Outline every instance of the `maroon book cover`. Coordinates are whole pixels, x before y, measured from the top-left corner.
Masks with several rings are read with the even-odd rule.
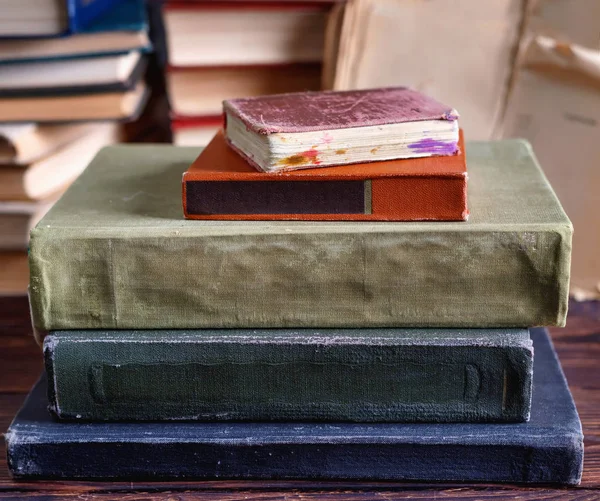
[[[224,102],[224,111],[242,121],[248,129],[260,134],[305,132],[392,124],[418,121],[441,120],[456,120],[458,116],[456,110],[439,102],[434,99],[419,92],[405,87],[361,90],[310,92],[294,93],[248,98],[233,99]]]

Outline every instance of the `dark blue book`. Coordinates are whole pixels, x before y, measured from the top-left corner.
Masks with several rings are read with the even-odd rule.
[[[578,484],[581,478],[583,455],[583,438],[580,420],[558,360],[545,329],[533,329],[532,334],[535,352],[533,402],[530,422],[514,424],[431,424],[199,423],[195,422],[153,423],[61,423],[53,421],[47,409],[46,384],[42,379],[35,387],[6,434],[9,469],[16,478],[156,479],[163,478],[323,479],[403,480]]]
[[[77,17],[77,21],[71,21],[71,27],[72,29],[75,22],[75,32],[86,33],[94,33],[116,31],[138,31],[148,29],[144,0],[95,0],[91,2],[84,0],[70,0],[68,1],[80,4],[85,3],[89,4],[86,11],[82,11],[80,7],[75,10],[75,17]],[[92,13],[92,6],[97,5],[97,11]]]
[[[67,10],[69,22],[69,32],[73,33],[86,32],[89,27],[95,19],[121,2],[121,0],[67,0]]]

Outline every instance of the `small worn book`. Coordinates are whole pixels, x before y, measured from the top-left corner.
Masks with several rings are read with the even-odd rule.
[[[230,145],[260,171],[272,172],[406,158],[456,154],[459,150],[458,142],[459,138],[458,114],[456,110],[416,91],[402,87],[363,90],[291,93],[276,95],[226,100],[223,104],[226,121],[226,136]]]
[[[252,168],[244,159],[228,148],[223,133],[219,132],[183,176],[183,204],[185,217],[189,219],[287,220],[377,220],[393,221],[440,220],[464,220],[468,218],[467,201],[467,176],[464,152],[454,156],[407,159],[278,173],[261,173]]]
[[[59,478],[118,479],[167,478],[311,479],[398,480],[578,484],[581,478],[583,458],[583,440],[581,424],[571,395],[548,335],[543,329],[533,329],[531,335],[535,352],[531,417],[526,423],[390,423],[248,422],[209,423],[195,422],[126,422],[120,423],[56,422],[47,410],[46,379],[37,384],[5,434],[9,470],[15,478]],[[136,346],[129,351],[134,357]]]
[[[201,330],[73,331],[55,331],[44,339],[44,355],[48,377],[50,409],[60,419],[101,421],[124,420],[274,421],[431,422],[522,422],[528,420],[530,411],[533,358],[532,343],[527,329],[205,329]]]

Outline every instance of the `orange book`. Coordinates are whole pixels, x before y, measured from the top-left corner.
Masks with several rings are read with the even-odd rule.
[[[235,220],[334,220],[355,221],[364,220],[397,221],[458,221],[467,219],[467,175],[462,130],[459,143],[460,151],[457,155],[405,159],[274,173],[258,172],[239,155],[228,146],[221,130],[183,175],[183,208],[186,219]]]

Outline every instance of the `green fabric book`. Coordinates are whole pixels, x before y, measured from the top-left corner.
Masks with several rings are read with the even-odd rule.
[[[182,173],[199,154],[199,149],[157,145],[122,145],[105,148],[30,234],[30,296],[34,326],[40,331],[71,329],[99,329],[401,327],[522,327],[564,324],[567,310],[572,227],[526,141],[507,140],[495,142],[470,142],[466,147],[471,215],[468,222],[410,222],[196,221],[183,219],[180,190]]]
[[[522,329],[281,329],[258,330],[197,330],[95,331],[55,331],[44,339],[44,352],[49,384],[50,408],[58,418],[72,420],[130,420],[273,421],[440,422],[526,421],[530,414],[533,350],[528,330]]]

